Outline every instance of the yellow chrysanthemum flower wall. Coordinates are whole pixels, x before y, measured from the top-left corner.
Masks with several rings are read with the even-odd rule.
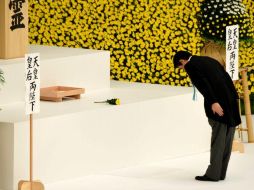
[[[164,84],[183,86],[190,86],[190,80],[183,70],[174,69],[172,62],[172,58],[176,51],[181,50],[187,50],[194,54],[199,54],[203,44],[196,18],[196,14],[200,9],[200,5],[203,0],[129,0],[29,0],[29,38],[31,44],[38,44],[59,46],[78,47],[94,49],[107,50],[111,51],[111,79],[138,82]],[[252,44],[244,43],[241,47],[240,59],[242,65],[252,65],[254,52]],[[248,7],[248,11],[254,11],[253,0],[244,0],[243,3]]]
[[[239,63],[240,67],[253,67],[254,65],[254,42],[249,41],[241,41],[239,47],[240,47],[239,56]],[[246,7],[248,13],[250,17],[250,26],[252,26],[252,31],[254,28],[254,1],[252,0],[243,0],[243,3]],[[250,91],[253,95],[254,91],[254,70],[252,70],[248,72],[248,83]],[[239,83],[237,87],[240,90],[238,91],[242,91],[242,87]],[[254,34],[251,35],[253,35],[252,37],[254,38]]]

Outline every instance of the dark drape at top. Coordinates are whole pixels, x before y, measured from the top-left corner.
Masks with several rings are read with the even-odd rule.
[[[233,83],[229,75],[218,61],[209,57],[203,56],[192,56],[189,62],[185,65],[185,69],[189,76],[193,84],[200,92],[204,97],[204,104],[206,115],[209,118],[219,122],[227,124],[228,127],[234,127],[240,124],[241,122],[238,104],[238,98],[239,98]],[[225,114],[222,117],[212,111],[211,106],[214,102],[218,102],[221,106]]]

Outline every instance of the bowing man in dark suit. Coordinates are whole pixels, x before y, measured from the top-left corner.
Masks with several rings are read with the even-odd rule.
[[[183,51],[179,51],[174,56],[173,60],[175,68],[180,68],[185,69],[193,84],[200,92],[204,98],[204,107],[208,121],[212,129],[210,157],[210,164],[207,169],[205,174],[202,176],[196,176],[195,179],[202,181],[217,181],[225,179],[228,165],[231,153],[235,129],[235,127],[241,123],[238,105],[238,96],[233,83],[229,75],[218,61],[212,58],[204,56],[192,56],[189,52]]]

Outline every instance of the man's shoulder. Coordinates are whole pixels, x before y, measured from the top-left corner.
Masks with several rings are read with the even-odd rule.
[[[211,57],[207,56],[202,56],[194,55],[193,58],[195,60],[200,60],[213,61],[217,61],[217,60]]]
[[[211,57],[207,56],[193,56],[193,57],[192,61],[198,64],[207,64],[220,65],[220,63],[215,59]]]

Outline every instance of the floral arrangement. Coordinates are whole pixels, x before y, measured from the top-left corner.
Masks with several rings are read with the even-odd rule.
[[[111,79],[138,82],[178,86],[190,86],[190,80],[184,70],[174,69],[172,62],[172,58],[177,50],[187,50],[195,54],[199,54],[204,42],[203,42],[199,28],[199,24],[196,15],[200,11],[201,3],[206,0],[183,0],[179,1],[173,0],[166,1],[158,0],[94,0],[63,0],[59,1],[45,0],[29,0],[29,39],[31,44],[62,46],[106,50],[110,50],[110,73]],[[254,48],[247,43],[241,46],[240,61],[244,64],[249,64],[253,63]],[[243,0],[253,26],[254,5],[253,0]]]
[[[110,62],[111,79],[124,81],[163,84],[167,85],[186,86],[190,86],[190,80],[185,72],[181,70],[175,70],[172,63],[172,58],[176,51],[186,49],[190,51],[194,54],[197,54],[202,45],[195,14],[199,9],[200,3],[196,0],[169,1],[153,0],[149,1],[145,0],[114,0],[110,1],[102,0],[67,0],[57,1],[47,0],[43,1],[33,0],[29,0],[29,38],[31,44],[52,45],[96,49],[109,50],[111,55]]]
[[[209,40],[213,40],[220,43],[225,43],[226,35],[226,26],[239,24],[239,37],[240,41],[239,48],[239,61],[240,67],[248,67],[253,66],[254,62],[254,45],[253,41],[254,37],[254,4],[253,0],[203,0],[201,4],[201,8],[197,18],[200,25],[200,29],[202,37]],[[248,80],[250,89],[253,94],[254,92],[254,72],[253,70],[248,73]],[[242,85],[236,82],[236,87],[238,91],[242,91]]]
[[[96,103],[107,103],[111,105],[120,105],[120,99],[116,98],[112,98],[114,99],[109,99],[105,101],[95,102]]]
[[[244,5],[241,0],[204,0],[201,5],[201,9],[199,17],[199,23],[200,21],[202,35],[207,38],[210,39],[225,41],[226,37],[226,26],[233,25],[239,25],[240,30],[239,31],[240,35],[240,39],[249,39],[254,37],[254,28],[251,26],[250,17]]]

